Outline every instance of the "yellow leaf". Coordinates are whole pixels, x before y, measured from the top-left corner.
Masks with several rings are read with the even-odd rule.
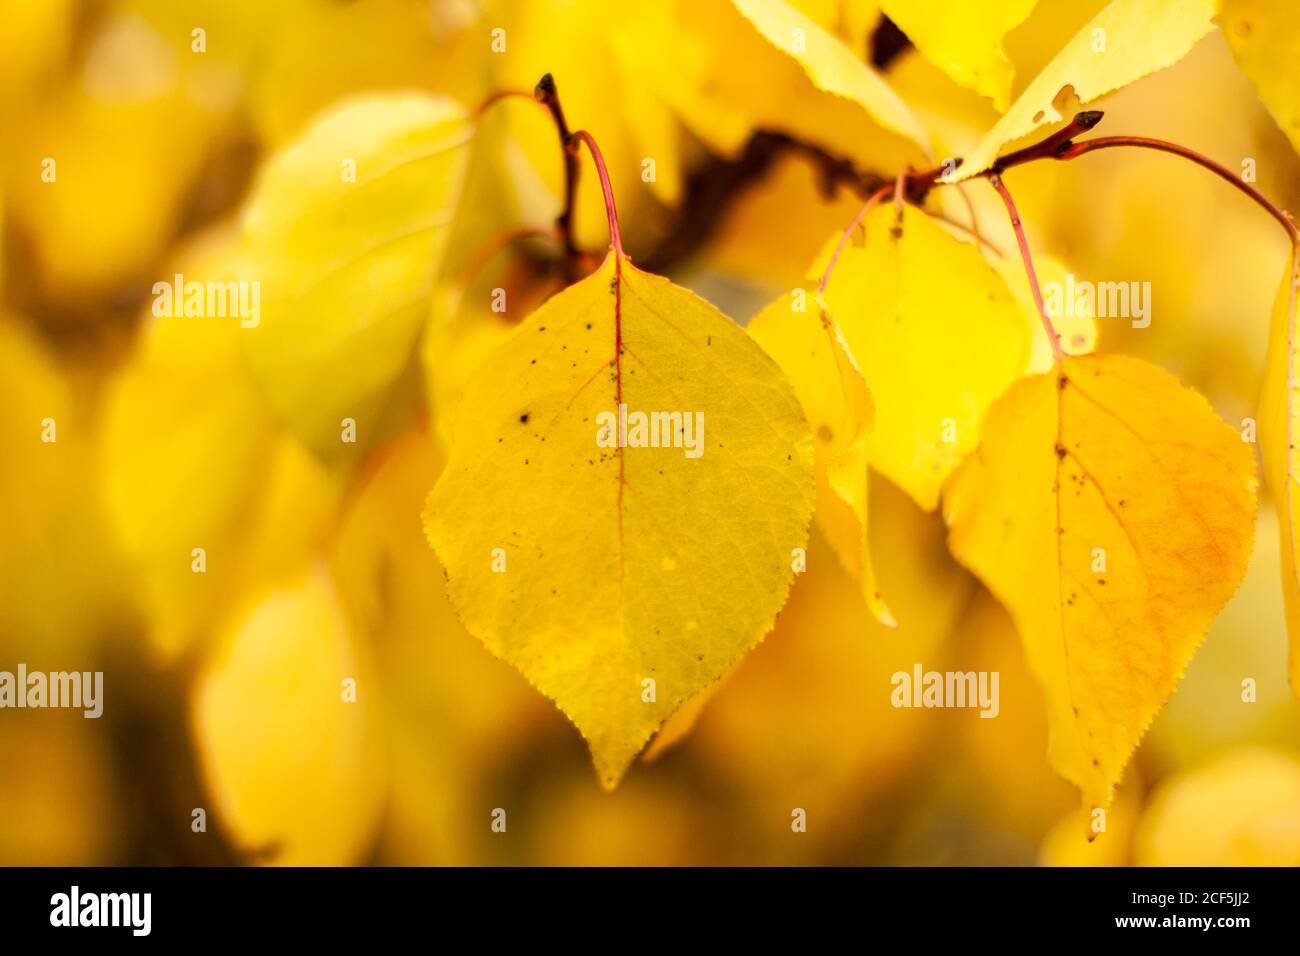
[[[1270,332],[1267,366],[1260,415],[1260,433],[1266,478],[1276,502],[1279,524],[1284,603],[1289,637],[1289,675],[1293,692],[1300,696],[1300,546],[1296,530],[1300,520],[1300,443],[1296,436],[1300,431],[1300,378],[1297,374],[1296,310],[1300,297],[1300,250],[1296,250],[1276,296]]]
[[[898,233],[893,206],[875,208],[865,219],[865,245],[845,247],[824,294],[870,389],[876,408],[875,428],[866,440],[870,465],[904,489],[927,511],[936,507],[942,482],[977,443],[979,421],[989,406],[1025,370],[1030,348],[1030,328],[1007,288],[973,244],[957,240],[920,210],[905,207]]]
[[[1037,0],[999,0],[977,4],[962,0],[882,0],[882,10],[906,34],[920,53],[950,76],[957,83],[992,99],[998,112],[1005,112],[1009,104],[1014,68],[1002,45],[1004,36],[1028,17]]]
[[[459,411],[448,466],[430,496],[425,518],[428,537],[447,569],[451,597],[468,629],[554,700],[588,738],[601,782],[612,788],[655,729],[688,698],[714,682],[767,632],[791,582],[793,550],[804,546],[813,503],[812,440],[800,406],[777,367],[741,329],[697,296],[611,255],[597,272],[553,298],[514,332],[468,383]],[[632,420],[655,412],[681,415],[662,436],[676,447],[644,447],[650,436]],[[620,404],[628,416],[627,448],[623,444]]]
[[[16,103],[7,89],[5,111],[18,111],[0,122],[0,142],[6,161],[1,164],[9,215],[31,246],[30,279],[46,299],[61,303],[85,320],[87,299],[133,296],[141,276],[150,276],[161,254],[179,228],[211,150],[230,127],[232,104],[220,94],[223,82],[196,66],[202,57],[179,57],[166,38],[140,17],[108,11],[90,29],[69,32],[85,50],[67,54],[85,62],[73,84],[41,79],[39,96]]]
[[[313,118],[343,98],[364,91],[431,89],[468,103],[478,102],[488,91],[488,75],[483,63],[492,57],[476,4],[443,3],[413,4],[403,0],[373,0],[342,4],[312,0],[282,0],[270,6],[257,0],[228,0],[217,10],[209,10],[206,0],[151,0],[168,7],[167,19],[181,21],[187,39],[191,23],[203,22],[211,38],[205,58],[222,56],[230,46],[248,58],[249,64],[240,71],[249,86],[249,109],[260,139],[275,148],[296,137]]]
[[[1295,148],[1300,152],[1300,69],[1300,30],[1296,27],[1297,8],[1288,0],[1217,0],[1219,24],[1236,61],[1255,87],[1262,101]]]
[[[1051,764],[1082,789],[1085,806],[1105,807],[1128,759],[1155,714],[1167,700],[1209,625],[1243,578],[1253,539],[1255,476],[1250,446],[1217,418],[1205,400],[1157,367],[1123,356],[1065,357],[1054,372],[1022,380],[994,406],[983,428],[980,449],[953,478],[944,495],[953,555],[978,575],[1011,612],[1048,702]]]
[[[296,443],[282,437],[245,369],[239,340],[257,331],[241,327],[238,317],[146,315],[136,352],[117,373],[107,390],[100,441],[100,488],[106,518],[132,568],[140,574],[140,595],[155,647],[166,656],[183,649],[215,619],[247,582],[265,585],[269,577],[299,567],[303,556],[315,547],[332,518],[336,489],[321,465]],[[180,274],[186,283],[231,282],[236,274],[233,230],[218,228],[205,233],[178,256],[168,275]],[[195,573],[195,549],[203,549],[203,573]]]
[[[384,786],[372,711],[379,692],[344,619],[329,577],[321,570],[312,570],[287,586],[270,592],[231,626],[199,675],[190,714],[207,784],[219,812],[241,852],[253,860],[284,865],[339,865],[357,862],[378,820]],[[345,699],[345,680],[355,681],[355,702]]]
[[[871,431],[875,408],[862,374],[846,350],[841,333],[819,295],[814,303],[800,290],[773,302],[747,325],[748,332],[781,367],[799,397],[815,439],[814,471],[817,484],[816,512],[820,526],[847,569],[859,583],[866,605],[883,624],[895,623],[878,590],[868,546],[867,489],[868,475],[866,441]]]
[[[1232,751],[1213,763],[1181,775],[1161,786],[1140,820],[1136,840],[1136,863],[1148,866],[1300,866],[1300,760],[1292,753],[1252,747]]]
[[[834,154],[851,158],[864,168],[898,169],[929,164],[930,151],[925,130],[880,74],[865,62],[865,51],[856,52],[784,0],[678,0],[675,17],[662,18],[659,29],[645,37],[659,65],[656,81],[665,99],[698,137],[720,152],[734,154],[755,128],[774,130],[808,141]]]
[[[421,93],[392,93],[351,100],[322,117],[297,140],[269,161],[247,210],[244,224],[248,279],[261,283],[261,321],[243,339],[252,371],[275,412],[305,444],[325,457],[370,443],[385,425],[398,384],[411,367],[461,190],[474,126],[464,112],[449,99]],[[341,442],[344,418],[356,422],[356,445]]]
[[[961,181],[990,167],[1004,147],[1047,125],[1058,123],[1064,118],[1060,108],[1065,101],[1085,104],[1177,62],[1212,29],[1213,0],[1115,0],[1079,31],[1033,81],[955,172],[953,181]]]
[[[0,644],[9,652],[52,653],[60,657],[86,653],[85,640],[103,633],[105,608],[100,598],[116,597],[117,554],[102,539],[98,512],[86,477],[94,465],[89,414],[79,397],[72,371],[23,320],[0,311],[0,448],[4,449],[0,473],[0,602]]]
[[[914,146],[925,149],[926,135],[911,113],[884,80],[843,44],[783,0],[732,0],[734,5],[768,42],[797,63],[816,89],[860,106],[885,130],[909,140]]]
[[[74,0],[50,0],[44,3],[8,5],[5,11],[5,29],[0,36],[0,87],[11,93],[25,93],[47,81],[67,56],[74,33],[72,25],[77,13]]]

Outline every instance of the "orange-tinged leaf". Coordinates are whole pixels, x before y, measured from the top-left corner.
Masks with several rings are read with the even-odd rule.
[[[698,297],[611,254],[598,271],[553,298],[521,325],[483,365],[464,390],[448,463],[428,502],[425,530],[447,570],[451,597],[468,629],[558,703],[588,739],[602,784],[613,787],[654,730],[686,700],[718,679],[768,631],[793,579],[792,552],[805,546],[813,500],[812,439],[797,399],[774,362],[739,327]],[[652,448],[632,416],[678,412]],[[620,404],[627,414],[627,443],[622,440]]]
[[[1009,608],[1048,702],[1050,730],[1049,757],[1055,769],[1080,786],[1086,806],[1105,807],[1129,757],[1154,715],[1168,698],[1209,625],[1243,578],[1253,540],[1255,475],[1250,447],[1215,415],[1207,402],[1167,373],[1138,359],[1110,356],[1065,357],[1052,373],[1024,379],[995,405],[984,425],[979,450],[954,476],[944,495],[952,551]]]

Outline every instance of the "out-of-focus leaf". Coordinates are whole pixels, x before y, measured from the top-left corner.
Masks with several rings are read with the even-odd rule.
[[[323,569],[315,567],[290,584],[271,591],[233,621],[203,666],[194,693],[191,718],[204,773],[220,821],[240,853],[250,861],[289,865],[340,865],[360,862],[378,823],[386,774],[376,722],[382,692],[364,652],[346,624],[332,581]],[[345,699],[352,681],[353,701]]]
[[[328,459],[372,444],[384,427],[426,319],[446,240],[458,207],[474,125],[461,108],[446,98],[420,93],[375,94],[345,103],[324,116],[266,165],[245,216],[246,279],[261,284],[261,323],[242,339],[255,378],[276,413],[309,448]],[[345,419],[355,423],[355,444],[344,443]]]
[[[1005,34],[1023,21],[1034,7],[1036,0],[998,0],[992,3],[973,4],[966,0],[882,0],[881,5],[885,13],[907,36],[920,52],[958,83],[992,99],[994,107],[1003,113],[1009,105],[1014,68],[1001,45]]]
[[[1136,863],[1148,866],[1300,866],[1300,761],[1294,753],[1244,746],[1211,763],[1177,776],[1159,786],[1141,818],[1136,837]]]
[[[1297,24],[1295,6],[1285,0],[1217,0],[1218,22],[1238,64],[1258,90],[1260,97],[1296,149],[1300,152],[1300,73],[1295,65],[1300,61],[1300,28]]]

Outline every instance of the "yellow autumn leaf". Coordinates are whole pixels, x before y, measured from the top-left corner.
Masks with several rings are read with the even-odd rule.
[[[1213,30],[1213,0],[1115,0],[1080,30],[1037,76],[952,175],[952,181],[962,181],[990,167],[1004,147],[1032,133],[1043,126],[1058,123],[1064,118],[1061,107],[1066,102],[1085,104],[1177,62],[1204,36]]]
[[[865,168],[899,169],[929,164],[930,151],[925,130],[880,74],[866,62],[865,52],[851,51],[841,40],[783,0],[679,0],[672,8],[676,15],[657,17],[655,29],[641,32],[641,57],[655,63],[657,69],[648,76],[685,124],[716,151],[734,155],[755,127],[784,133],[850,159]]]
[[[1289,673],[1292,691],[1300,697],[1300,544],[1296,530],[1300,523],[1300,452],[1300,390],[1297,365],[1296,318],[1300,295],[1300,249],[1295,249],[1275,299],[1270,331],[1267,364],[1260,414],[1260,434],[1266,479],[1276,503],[1281,544],[1281,564],[1284,602],[1289,638]]]
[[[73,32],[70,28],[77,14],[75,0],[49,0],[44,3],[8,4],[5,10],[5,29],[0,36],[0,87],[8,91],[25,93],[45,82],[65,57],[72,42]]]
[[[210,43],[207,58],[223,54],[230,45],[250,60],[241,72],[248,84],[248,108],[260,139],[277,148],[299,135],[314,118],[343,99],[362,91],[430,89],[467,103],[479,102],[488,92],[488,76],[483,63],[493,57],[477,23],[478,5],[454,3],[411,4],[405,0],[372,0],[343,4],[319,0],[282,0],[270,6],[257,0],[226,0],[218,11],[203,10],[202,17],[210,35],[219,33],[220,43]],[[168,19],[192,22],[200,15],[186,7],[209,7],[207,0],[150,0],[169,7]]]
[[[1294,753],[1255,747],[1244,747],[1227,753],[1215,761],[1184,773],[1161,785],[1139,822],[1136,837],[1136,863],[1147,866],[1300,866],[1300,761]]]
[[[4,160],[0,165],[11,222],[22,229],[31,259],[29,278],[46,295],[87,320],[86,300],[119,296],[150,271],[185,219],[186,205],[212,149],[232,127],[232,106],[219,79],[195,66],[197,58],[180,59],[165,38],[142,18],[110,10],[85,32],[86,51],[74,55],[85,60],[75,83],[40,79],[39,94],[24,101],[7,89],[0,139]]]
[[[94,466],[90,411],[84,405],[72,370],[26,320],[0,310],[0,448],[4,448],[0,479],[0,622],[0,644],[10,653],[55,653],[59,658],[86,653],[85,641],[102,632],[104,616],[116,594],[117,553],[104,541],[93,494],[88,493],[87,476]]]
[[[520,326],[482,366],[464,390],[448,465],[430,497],[425,518],[428,537],[446,567],[452,600],[469,630],[558,704],[588,739],[601,783],[612,788],[655,729],[687,699],[714,682],[767,632],[792,580],[794,550],[804,547],[813,504],[812,439],[797,400],[777,367],[741,329],[696,295],[636,268],[612,252],[598,271],[553,298]]]
[[[979,422],[987,409],[1024,371],[1029,357],[1030,327],[1006,286],[973,244],[956,239],[920,210],[906,206],[898,223],[893,205],[875,208],[864,220],[865,244],[847,246],[838,260],[824,296],[862,372],[876,406],[875,426],[866,443],[870,465],[908,492],[924,509],[935,509],[943,481],[977,443]]]
[[[1286,0],[1217,0],[1219,24],[1236,61],[1255,87],[1262,101],[1295,148],[1300,152],[1300,69],[1300,31],[1295,4]]]
[[[780,367],[795,388],[815,438],[814,472],[817,484],[816,513],[820,525],[842,562],[861,586],[863,597],[873,614],[886,625],[895,622],[879,592],[868,546],[868,475],[866,442],[872,428],[874,405],[862,374],[846,350],[841,332],[820,296],[810,303],[807,294],[802,289],[774,301],[750,322],[746,329]]]
[[[384,787],[375,720],[376,683],[368,680],[370,667],[345,620],[329,576],[321,569],[311,569],[295,581],[271,591],[230,625],[199,674],[189,714],[206,782],[221,819],[241,854],[251,861],[290,865],[340,865],[358,862],[378,821]],[[348,680],[353,681],[354,700],[346,699]]]
[[[337,499],[336,483],[300,445],[283,437],[244,366],[240,338],[256,333],[235,317],[156,315],[151,312],[143,320],[136,349],[107,388],[99,437],[99,490],[107,523],[126,557],[124,564],[138,575],[138,591],[154,647],[166,656],[180,651],[211,624],[243,586],[295,569],[326,533]],[[234,229],[220,226],[205,233],[184,248],[166,273],[198,285],[232,282],[238,270]]]
[[[1002,45],[1004,36],[1027,18],[1037,0],[998,0],[977,4],[964,0],[881,0],[882,11],[908,36],[919,52],[959,84],[992,99],[994,107],[1004,113],[1009,105],[1014,68]]]
[[[795,61],[817,90],[858,105],[884,130],[902,137],[923,151],[927,142],[925,133],[907,108],[882,78],[841,42],[783,0],[732,0],[733,4],[770,44]]]
[[[1167,373],[1138,359],[1108,355],[1063,358],[1053,373],[1025,378],[994,406],[983,427],[980,448],[945,488],[945,512],[954,556],[978,575],[1010,611],[1025,644],[1027,657],[1047,696],[1050,730],[1049,759],[1057,771],[1080,786],[1086,806],[1105,807],[1133,749],[1171,692],[1211,623],[1243,578],[1253,541],[1255,476],[1250,446],[1215,416],[1207,402]]]
[[[459,199],[474,123],[454,101],[430,94],[401,92],[351,99],[317,120],[301,137],[267,162],[243,221],[248,280],[260,284],[260,321],[242,339],[253,374],[274,411],[305,444],[324,457],[371,443],[384,428],[406,374],[415,366],[415,351]],[[355,422],[356,446],[340,442],[344,419]]]

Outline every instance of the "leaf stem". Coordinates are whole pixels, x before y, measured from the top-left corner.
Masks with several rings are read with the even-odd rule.
[[[1013,199],[1000,174],[992,171],[987,177],[990,183],[1001,197],[1007,209],[1011,224],[1016,237],[1029,282],[1040,316],[1053,350],[1054,355],[1058,361],[1064,356],[1059,336],[1047,314],[1023,226]]]
[[[1058,159],[1067,160],[1099,150],[1117,147],[1132,147],[1149,149],[1179,156],[1211,172],[1235,187],[1253,200],[1282,225],[1293,243],[1300,242],[1300,232],[1291,217],[1256,188],[1222,165],[1206,156],[1181,145],[1158,139],[1134,136],[1109,136],[1070,144],[1057,155]]]
[[[503,89],[492,92],[481,101],[474,111],[475,117],[480,116],[497,103],[510,98],[521,98],[527,100],[533,100],[534,96],[523,90],[513,89]]]
[[[547,108],[556,127],[564,162],[564,193],[562,210],[555,220],[564,250],[566,278],[571,281],[577,278],[577,265],[581,257],[574,235],[573,214],[577,184],[580,169],[576,152],[571,146],[572,137],[552,74],[548,72],[537,81],[533,95],[537,101]]]
[[[619,260],[626,258],[621,241],[618,218],[612,187],[605,162],[599,147],[590,133],[584,130],[578,130],[569,135],[568,150],[576,154],[579,142],[586,145],[594,163],[602,188],[609,226],[611,245]]]

